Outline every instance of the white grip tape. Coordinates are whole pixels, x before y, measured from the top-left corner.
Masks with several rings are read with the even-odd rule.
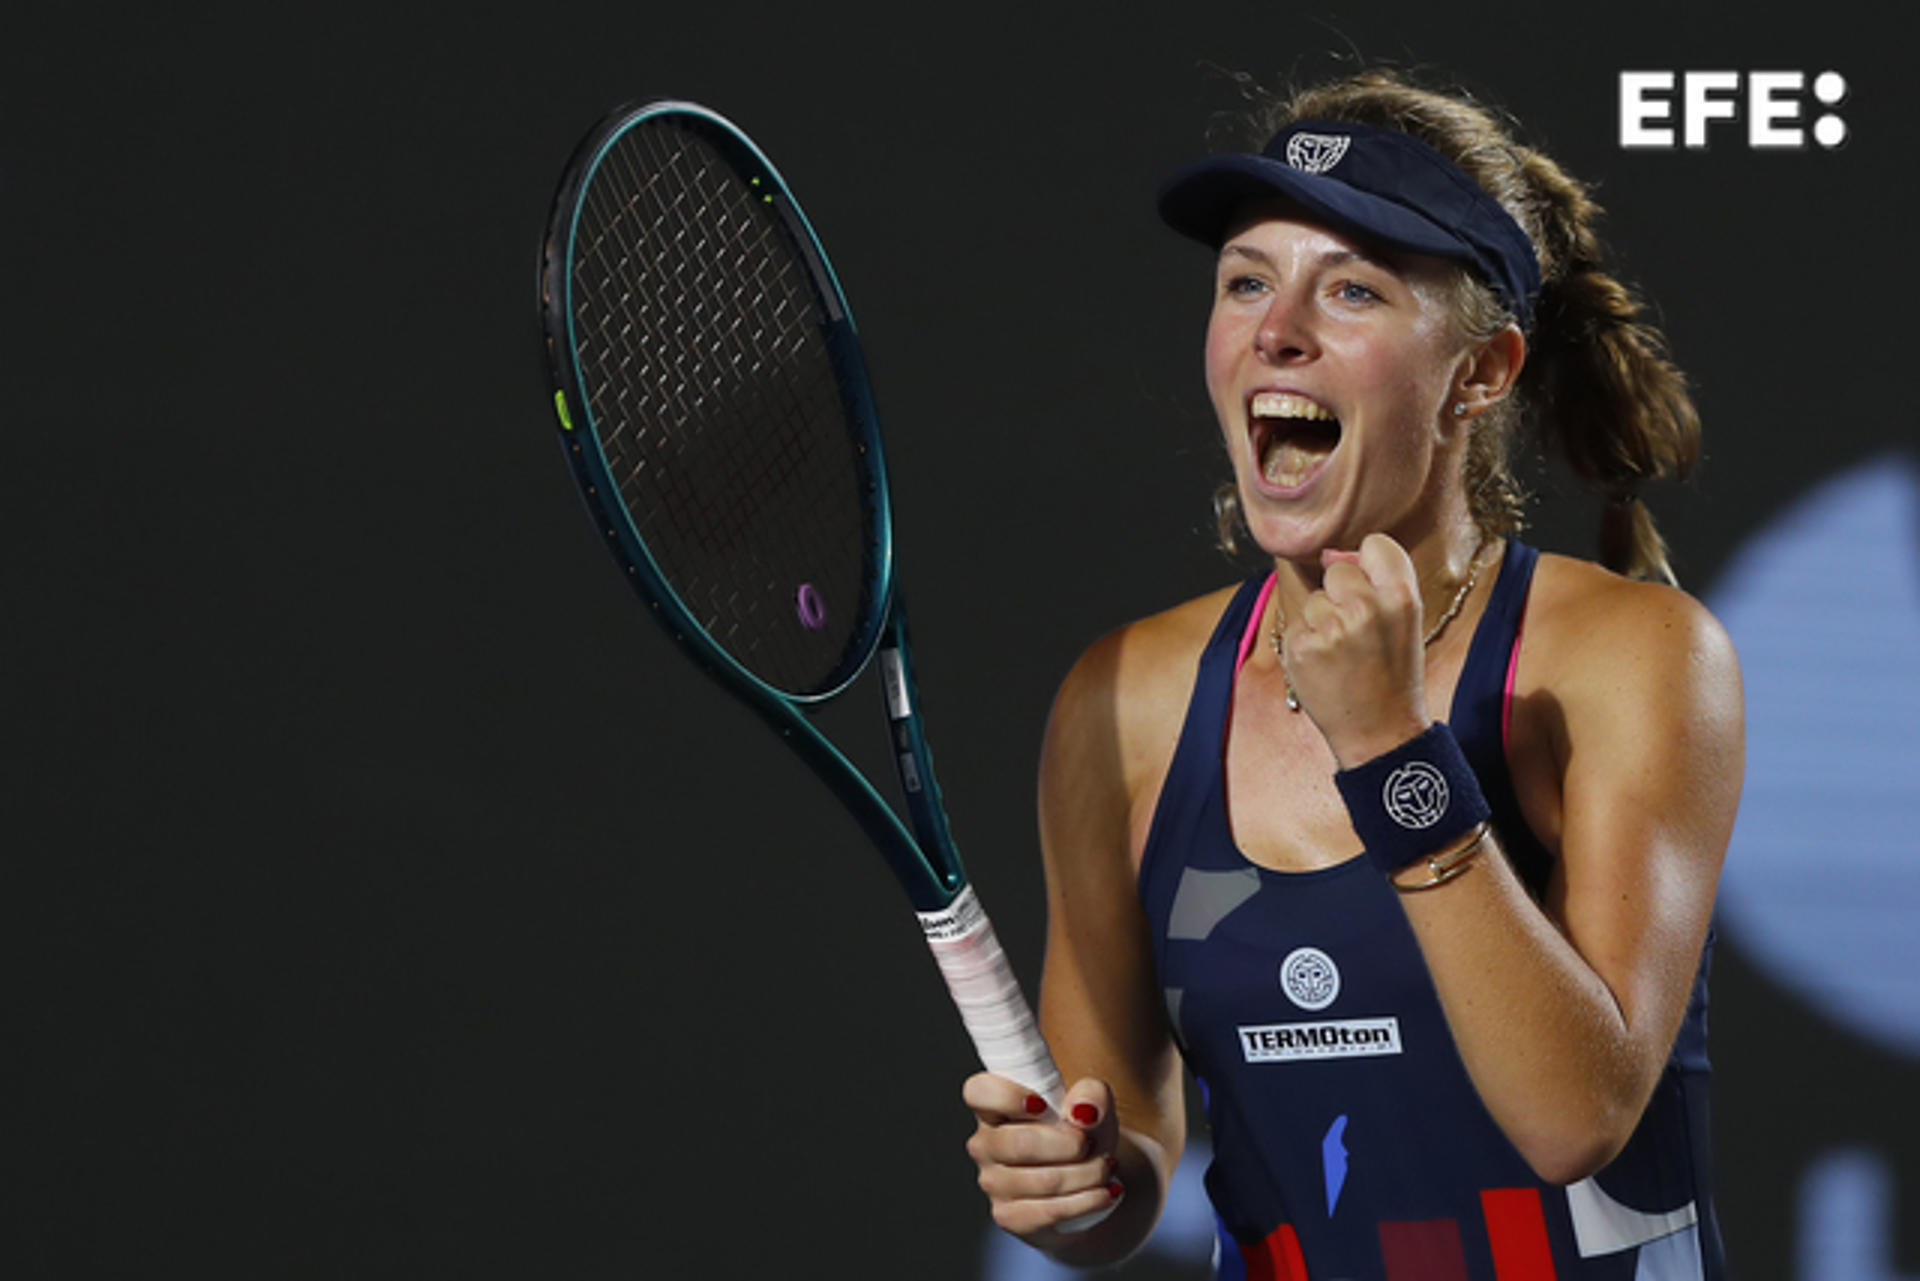
[[[1054,1116],[1060,1115],[1064,1098],[1064,1084],[986,914],[969,885],[942,912],[918,913],[926,938],[981,1061],[988,1070],[1028,1088],[1045,1099]],[[1107,1218],[1118,1206],[1118,1201],[1054,1225],[1059,1232],[1077,1235]]]
[[[942,911],[918,914],[929,945],[983,1065],[989,1071],[1012,1080],[1042,1096],[1057,1115],[1063,1101],[1064,1086],[1014,974],[973,889],[969,885]]]

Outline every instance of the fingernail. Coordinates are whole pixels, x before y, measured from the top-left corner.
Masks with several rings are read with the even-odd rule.
[[[1124,1188],[1122,1183],[1118,1179],[1107,1182],[1106,1189],[1111,1200],[1117,1200],[1124,1194]]]
[[[1043,1097],[1035,1093],[1029,1093],[1024,1102],[1025,1111],[1030,1115],[1036,1116],[1046,1111],[1048,1105]]]
[[[1072,1106],[1071,1115],[1074,1121],[1083,1126],[1091,1127],[1099,1121],[1099,1111],[1093,1104],[1081,1102]]]

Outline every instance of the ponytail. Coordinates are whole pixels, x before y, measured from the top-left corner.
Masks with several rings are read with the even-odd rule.
[[[1599,247],[1591,227],[1599,212],[1580,185],[1539,153],[1529,151],[1527,168],[1542,199],[1543,233],[1551,245],[1557,237],[1567,255],[1544,283],[1527,367],[1523,370],[1520,393],[1531,401],[1535,427],[1544,446],[1558,451],[1578,478],[1607,497],[1597,548],[1602,565],[1631,577],[1675,583],[1667,547],[1638,491],[1647,480],[1684,477],[1699,460],[1700,423],[1684,376],[1669,359],[1663,334],[1644,317],[1645,307],[1632,291],[1599,269]]]

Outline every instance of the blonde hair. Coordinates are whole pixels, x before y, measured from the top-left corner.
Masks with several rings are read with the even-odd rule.
[[[1594,227],[1602,211],[1585,186],[1544,153],[1518,142],[1506,120],[1470,97],[1418,86],[1395,71],[1375,69],[1270,100],[1258,122],[1263,140],[1291,121],[1310,118],[1351,121],[1405,132],[1442,153],[1502,204],[1528,234],[1538,255],[1543,287],[1527,335],[1528,357],[1512,396],[1477,418],[1468,445],[1465,479],[1472,518],[1488,537],[1511,535],[1523,525],[1525,495],[1510,462],[1516,438],[1529,429],[1543,448],[1558,452],[1578,479],[1607,497],[1598,540],[1599,562],[1627,576],[1675,582],[1666,546],[1637,490],[1647,480],[1685,476],[1699,459],[1700,426],[1685,377],[1669,358],[1665,339],[1634,292],[1602,269],[1603,251]],[[1482,280],[1459,268],[1454,310],[1469,341],[1484,342],[1516,319]],[[1237,494],[1229,484],[1214,498],[1223,544],[1233,551],[1241,521]]]

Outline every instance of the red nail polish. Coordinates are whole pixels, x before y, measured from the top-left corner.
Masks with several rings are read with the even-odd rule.
[[[1029,1093],[1023,1103],[1027,1114],[1036,1116],[1046,1111],[1048,1105],[1043,1097],[1035,1093]]]
[[[1094,1105],[1084,1102],[1074,1104],[1071,1110],[1072,1118],[1078,1123],[1084,1126],[1091,1127],[1099,1121],[1099,1111]]]
[[[1117,1180],[1113,1180],[1106,1185],[1106,1189],[1111,1200],[1118,1200],[1123,1194],[1124,1190],[1122,1183]]]

